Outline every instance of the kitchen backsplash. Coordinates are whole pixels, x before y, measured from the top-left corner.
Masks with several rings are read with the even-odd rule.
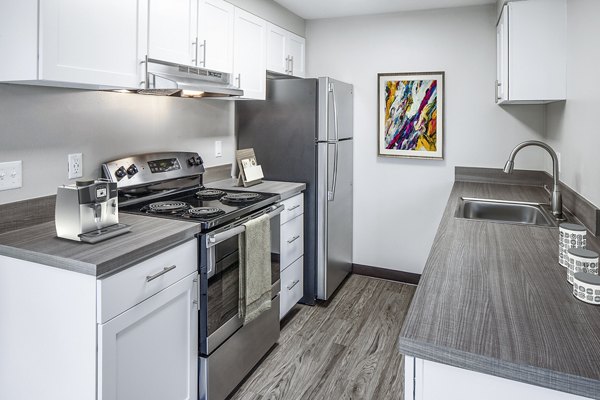
[[[0,192],[0,204],[56,194],[56,186],[72,182],[67,179],[67,155],[71,153],[83,153],[83,177],[100,177],[100,163],[129,154],[171,150],[196,151],[202,155],[206,166],[229,164],[233,161],[235,148],[234,129],[234,109],[232,101],[203,99],[195,100],[114,93],[0,84],[0,162],[23,160],[23,188]],[[222,157],[215,157],[215,143],[218,139],[222,144]]]

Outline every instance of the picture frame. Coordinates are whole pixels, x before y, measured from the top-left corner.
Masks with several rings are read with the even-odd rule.
[[[249,187],[261,183],[264,176],[262,168],[258,163],[253,148],[236,150],[236,159],[239,172],[237,186]]]
[[[378,73],[378,156],[424,159],[443,160],[444,154],[444,91],[445,71],[436,71],[434,72],[385,73]]]

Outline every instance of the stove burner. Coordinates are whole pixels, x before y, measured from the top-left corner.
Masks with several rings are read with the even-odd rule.
[[[147,206],[147,211],[150,212],[162,214],[175,214],[186,210],[190,208],[190,205],[187,203],[179,201],[164,201],[160,202],[152,203]]]
[[[248,192],[243,193],[229,193],[220,199],[222,202],[237,203],[245,203],[254,201],[260,199],[260,194],[256,193]]]
[[[201,200],[216,200],[224,196],[226,193],[223,191],[215,189],[205,189],[201,190],[196,193],[196,197]]]
[[[185,217],[194,218],[210,219],[220,215],[225,214],[225,211],[216,207],[198,207],[196,208],[192,208],[188,210],[184,215]]]

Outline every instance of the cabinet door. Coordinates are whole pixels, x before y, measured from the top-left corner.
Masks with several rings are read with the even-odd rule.
[[[197,394],[198,338],[197,280],[198,274],[194,273],[176,283],[121,314],[104,324],[98,325],[98,400],[128,399],[161,400],[196,400]]]
[[[139,87],[141,68],[140,63],[147,51],[147,0],[45,0],[39,2],[40,8],[40,79],[52,81],[70,82],[97,87]]]
[[[199,33],[199,46],[198,65],[205,68],[231,73],[233,69],[233,45],[234,6],[222,0],[200,0],[199,15],[198,17],[199,23],[198,29]]]
[[[290,74],[299,77],[305,77],[305,39],[301,37],[290,32],[288,32],[287,47],[287,53],[290,58]]]
[[[198,0],[149,0],[148,53],[151,58],[187,65],[196,65],[197,18]]]
[[[265,99],[266,91],[266,22],[262,19],[235,7],[234,34],[234,77],[238,85],[244,92],[244,98]]]
[[[496,89],[496,102],[500,104],[508,100],[508,86],[509,82],[508,75],[508,6],[504,5],[502,13],[497,26],[497,66]]]
[[[277,72],[283,74],[288,74],[290,66],[289,65],[289,55],[286,51],[287,31],[275,25],[268,23],[267,26],[267,64],[266,68],[271,71]]]

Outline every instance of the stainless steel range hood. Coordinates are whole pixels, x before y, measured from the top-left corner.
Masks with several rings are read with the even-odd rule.
[[[144,94],[166,96],[191,97],[238,97],[243,95],[243,91],[231,82],[232,78],[231,74],[192,66],[183,65],[161,60],[146,57],[145,62],[145,88],[137,91],[137,93]]]

